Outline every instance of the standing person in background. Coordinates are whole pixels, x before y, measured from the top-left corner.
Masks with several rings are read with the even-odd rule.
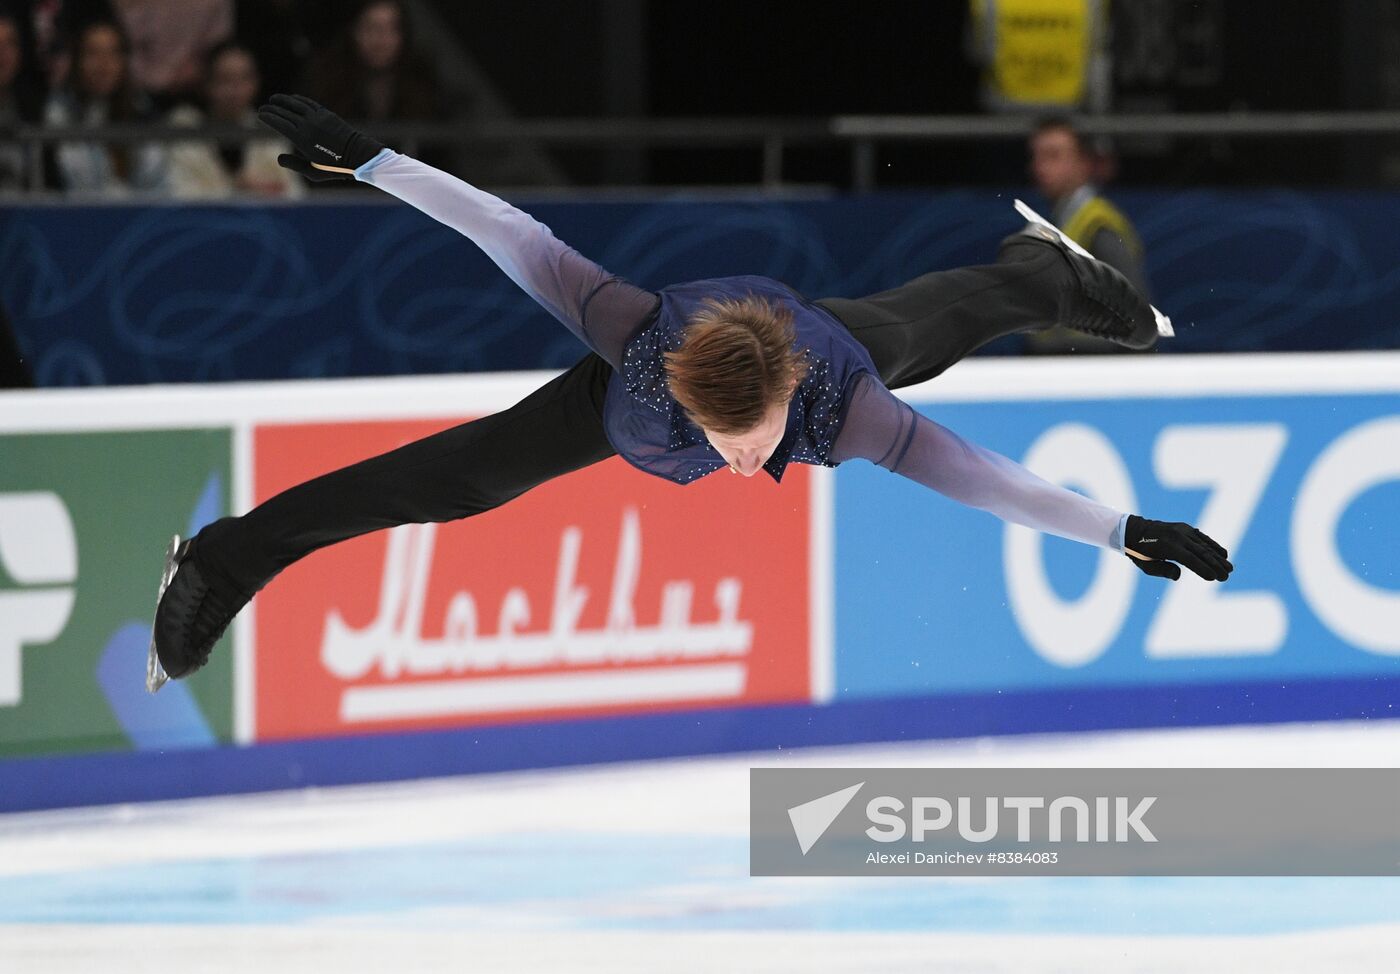
[[[443,120],[446,115],[436,75],[412,47],[412,33],[406,10],[401,0],[362,0],[350,21],[327,50],[313,60],[308,73],[311,96],[341,116],[367,122],[426,121]],[[415,154],[432,161],[435,153],[419,151]]]
[[[188,105],[179,107],[170,114],[171,125],[195,128],[208,124],[249,128],[250,137],[242,143],[224,144],[213,141],[191,141],[174,145],[170,155],[169,188],[174,195],[183,199],[226,198],[239,193],[278,197],[300,197],[303,192],[302,182],[278,164],[277,155],[290,150],[287,142],[251,132],[256,126],[255,108],[261,88],[259,69],[252,52],[239,42],[229,41],[216,47],[209,55],[205,85],[205,112]]]
[[[111,0],[131,44],[130,68],[134,84],[147,93],[162,110],[183,101],[198,99],[209,51],[232,37],[234,21],[233,0]]]
[[[129,70],[129,49],[124,32],[117,23],[97,21],[84,27],[77,36],[69,84],[52,95],[45,110],[45,123],[52,125],[98,126],[115,122],[145,122],[155,117],[148,99],[133,86]],[[117,197],[164,188],[165,154],[159,147],[130,143],[68,142],[57,145],[54,161],[60,186],[67,192]]]
[[[1143,265],[1143,247],[1128,217],[1099,193],[1093,182],[1094,154],[1068,119],[1054,117],[1039,124],[1030,139],[1030,171],[1039,190],[1052,204],[1051,221],[1083,248],[1124,275],[1139,293],[1152,300]],[[1026,350],[1029,354],[1092,353],[1113,353],[1125,351],[1123,346],[1073,332],[1060,326],[1027,335]]]
[[[26,147],[8,137],[8,132],[22,125],[36,123],[42,118],[43,106],[42,83],[36,72],[29,45],[25,43],[24,26],[19,16],[7,6],[0,4],[0,193],[19,191],[26,187],[27,164]]]

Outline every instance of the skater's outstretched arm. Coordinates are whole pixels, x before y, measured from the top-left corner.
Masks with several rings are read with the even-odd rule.
[[[549,228],[508,203],[457,178],[410,157],[385,149],[355,171],[355,177],[390,193],[472,240],[520,287],[616,369],[626,341],[656,308],[660,298],[611,274],[556,238]]]
[[[625,343],[658,307],[658,296],[616,277],[556,238],[548,227],[504,201],[438,169],[387,148],[354,129],[327,109],[301,96],[277,95],[259,111],[259,118],[291,141],[299,154],[279,157],[279,162],[315,180],[353,177],[381,188],[471,239],[520,287],[614,367],[618,367]]]
[[[1125,552],[1144,540],[1150,541],[1141,552],[1153,560],[1131,559],[1147,573],[1172,578],[1179,577],[1179,568],[1164,559],[1176,560],[1204,578],[1224,580],[1232,568],[1223,549],[1190,525],[1150,521],[1119,511],[1044,480],[1011,459],[967,441],[945,427],[915,412],[909,405],[896,397],[874,375],[862,374],[855,379],[844,422],[830,457],[836,462],[860,457],[914,480],[964,504],[993,513],[1005,520],[1092,545]],[[1161,525],[1161,530],[1144,531],[1144,527]]]

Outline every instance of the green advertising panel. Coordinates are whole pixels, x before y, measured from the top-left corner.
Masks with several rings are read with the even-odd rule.
[[[164,550],[172,534],[185,535],[229,511],[231,436],[227,429],[120,432],[0,434],[0,757],[100,751],[197,747],[229,742],[233,732],[232,655],[225,639],[199,680],[169,684],[158,696],[145,693],[145,659]]]

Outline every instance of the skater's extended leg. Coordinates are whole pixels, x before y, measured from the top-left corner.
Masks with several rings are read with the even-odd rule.
[[[996,264],[931,272],[890,290],[859,299],[830,298],[815,302],[833,313],[869,351],[883,381],[892,389],[931,379],[979,347],[999,337],[1048,327],[1058,322],[1088,333],[1114,336],[1114,340],[1133,345],[1155,341],[1156,329],[1149,304],[1116,272],[1097,261],[1075,255],[1057,241],[1032,233],[1020,233],[1003,240]]]
[[[182,676],[201,665],[217,636],[243,605],[277,572],[316,549],[373,531],[403,524],[448,521],[488,511],[548,480],[607,458],[615,453],[603,431],[603,401],[611,369],[595,353],[506,410],[440,432],[287,489],[240,517],[223,518],[196,535],[157,611],[155,639],[161,662],[169,676]]]
[[[1054,248],[1023,238],[1011,238],[1003,244],[996,264],[937,271],[920,276],[896,288],[858,299],[829,298],[816,302],[834,314],[869,351],[883,381],[891,389],[922,382],[937,375],[979,347],[999,337],[1053,325],[1058,314],[1060,292],[1071,275],[1065,260]]]

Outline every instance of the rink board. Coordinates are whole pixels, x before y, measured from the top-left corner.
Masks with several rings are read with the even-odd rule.
[[[616,457],[532,490],[507,506],[468,521],[382,532],[318,552],[278,576],[239,619],[208,672],[149,697],[135,692],[163,541],[315,475],[514,403],[547,379],[547,373],[23,393],[0,398],[0,698],[0,810],[814,744],[1085,729],[1394,716],[1400,693],[1400,579],[1391,547],[1400,530],[1400,354],[974,361],[902,395],[927,416],[1055,481],[1124,510],[1197,524],[1229,547],[1238,569],[1226,586],[1145,577],[1119,554],[1033,534],[866,464],[789,468],[782,484],[715,475],[684,488],[641,474]]]
[[[583,355],[583,345],[471,243],[430,217],[381,194],[363,193],[347,199],[269,202],[91,205],[67,198],[62,206],[8,198],[0,228],[0,296],[39,384],[44,387],[456,373],[568,367]],[[1136,189],[1114,186],[1113,201],[1131,218],[1143,244],[1147,277],[1179,326],[1170,352],[1202,353],[1400,348],[1400,234],[1400,193],[1311,189]],[[985,264],[1020,223],[1010,200],[1026,186],[895,190],[849,194],[787,186],[780,195],[711,189],[639,199],[633,194],[509,193],[507,197],[588,258],[643,288],[746,273],[769,276],[811,297],[873,295],[936,269]],[[993,343],[999,354],[1014,354],[1021,345],[1014,337]]]

